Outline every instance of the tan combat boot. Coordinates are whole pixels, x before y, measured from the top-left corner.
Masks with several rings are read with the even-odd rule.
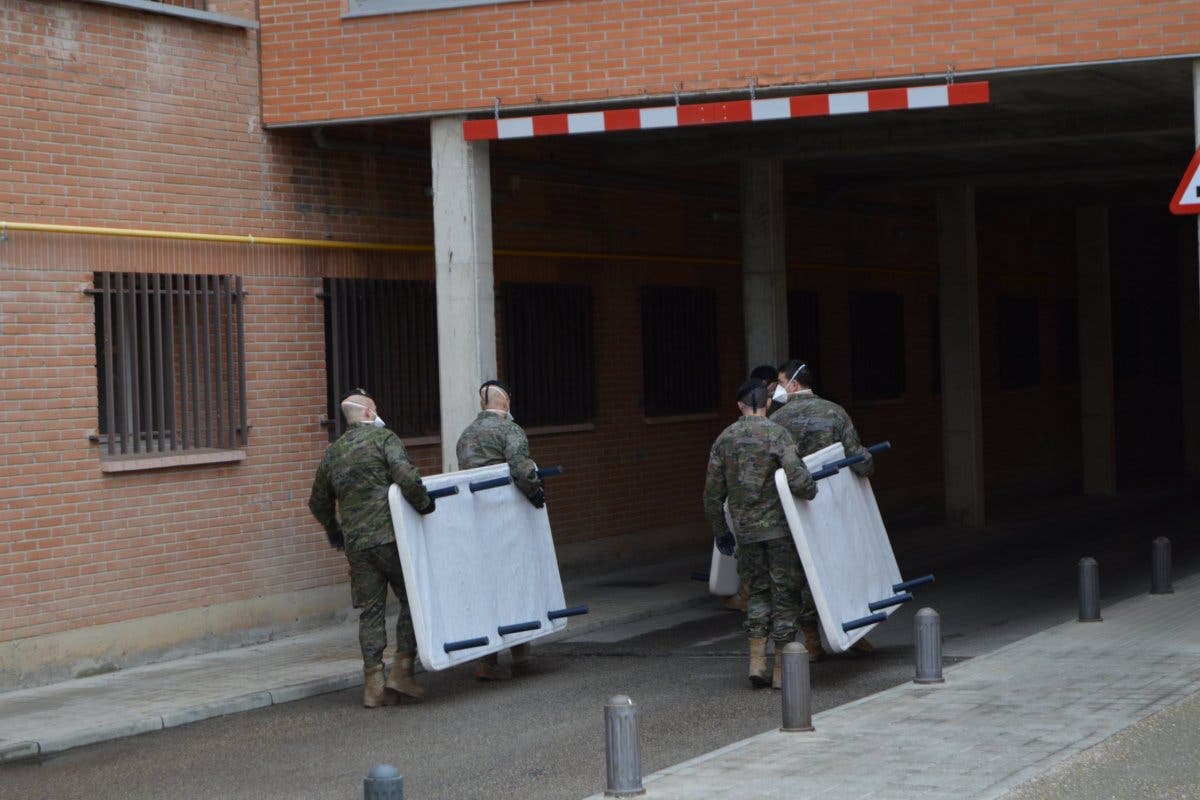
[[[746,612],[748,608],[748,596],[745,587],[742,587],[737,594],[728,597],[724,602],[724,607],[741,612]]]
[[[480,680],[488,681],[507,680],[512,677],[511,669],[507,666],[500,666],[498,655],[494,653],[479,659],[475,663],[475,677]]]
[[[399,695],[393,699],[398,700],[402,697],[418,701],[422,699],[425,693],[425,689],[414,681],[414,653],[397,653],[391,670],[387,678],[385,686],[390,694]]]
[[[530,663],[532,658],[531,653],[532,648],[531,643],[527,642],[511,648],[512,660],[512,670],[524,670]]]
[[[385,686],[383,664],[372,667],[364,667],[363,707],[368,708],[375,708],[382,705],[385,693]]]
[[[800,629],[803,634],[810,663],[819,661],[825,654],[821,641],[819,630],[815,624],[810,623],[808,624],[801,624]]]
[[[783,649],[791,642],[781,641],[775,641],[774,646],[774,657],[772,679],[771,685],[773,689],[781,689],[782,685],[782,665]]]
[[[768,670],[766,664],[766,638],[749,638],[749,678],[754,687],[763,687],[769,684]]]

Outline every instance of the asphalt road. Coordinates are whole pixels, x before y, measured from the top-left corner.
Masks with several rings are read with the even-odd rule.
[[[644,771],[649,773],[779,725],[779,693],[749,688],[739,615],[713,605],[643,621],[535,649],[536,662],[527,674],[507,683],[479,684],[466,667],[421,677],[429,692],[424,704],[361,710],[356,689],[71,751],[42,761],[0,767],[0,798],[71,800],[166,798],[359,798],[364,774],[375,763],[392,763],[405,775],[405,796],[413,800],[514,798],[572,800],[603,789],[602,705],[611,694],[627,693],[641,705]],[[917,604],[935,606],[943,615],[947,660],[972,657],[1075,616],[1075,562],[1085,554],[1100,560],[1104,602],[1147,591],[1149,540],[1162,533],[1174,538],[1177,576],[1200,569],[1200,534],[1194,530],[1198,501],[1177,496],[1109,507],[1019,511],[984,533],[936,529],[893,530],[905,576],[936,572],[939,582],[918,591]],[[881,690],[912,678],[911,604],[874,632],[875,654],[832,658],[813,666],[814,707],[817,712]]]

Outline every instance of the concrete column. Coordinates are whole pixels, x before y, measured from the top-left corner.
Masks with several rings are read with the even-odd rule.
[[[778,365],[793,354],[788,354],[787,281],[785,255],[785,207],[782,160],[773,158],[755,158],[743,161],[741,169],[741,200],[743,255],[743,290],[747,371],[760,364]]]
[[[1200,215],[1197,215],[1197,223],[1183,226],[1191,234],[1184,237],[1180,247],[1180,280],[1179,285],[1180,307],[1184,441],[1185,466],[1189,474],[1200,477],[1200,245],[1199,236]],[[1200,60],[1193,63],[1193,103],[1195,142],[1200,149]]]
[[[431,137],[434,241],[435,247],[439,382],[441,398],[441,430],[443,470],[457,470],[455,451],[458,436],[479,411],[477,388],[482,381],[497,376],[489,152],[487,142],[466,142],[461,131],[464,117],[444,117],[431,120]]]
[[[979,317],[978,271],[974,188],[965,185],[939,188],[937,197],[941,347],[944,482],[946,519],[951,522],[982,527],[985,517],[984,475]]]
[[[1083,490],[1085,494],[1113,494],[1116,490],[1112,330],[1108,208],[1086,206],[1076,212],[1076,242],[1082,445]]]

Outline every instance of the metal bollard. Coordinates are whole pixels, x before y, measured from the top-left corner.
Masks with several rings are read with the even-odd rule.
[[[605,707],[606,779],[605,797],[627,797],[645,794],[642,784],[642,769],[638,728],[638,707],[628,696],[618,695],[609,699]]]
[[[915,662],[915,683],[922,684],[944,683],[942,668],[942,641],[940,615],[934,609],[926,607],[921,609],[916,613],[914,622]]]
[[[403,777],[395,767],[387,764],[381,764],[372,768],[364,781],[364,800],[403,800]]]
[[[804,645],[797,642],[790,642],[781,651],[777,650],[776,657],[782,659],[782,722],[781,731],[790,732],[814,731],[811,716],[811,689],[808,653]]]
[[[1079,622],[1086,622],[1102,621],[1100,613],[1100,597],[1098,564],[1094,558],[1084,557],[1078,562],[1079,603]]]
[[[1152,569],[1150,594],[1169,594],[1173,593],[1171,577],[1171,543],[1168,538],[1159,536],[1152,542]]]

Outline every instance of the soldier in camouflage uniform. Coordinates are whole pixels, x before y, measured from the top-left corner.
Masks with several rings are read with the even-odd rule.
[[[748,611],[748,589],[745,583],[739,582],[739,588],[737,593],[727,598],[724,602],[725,607],[742,612]],[[751,371],[748,380],[756,379],[761,381],[770,390],[776,382],[776,367],[769,365],[761,365],[756,367]],[[768,417],[773,413],[774,409],[769,398],[767,404],[767,413]]]
[[[357,389],[340,404],[348,425],[344,434],[327,449],[317,471],[308,503],[309,509],[325,529],[332,547],[344,550],[349,563],[353,604],[360,610],[359,637],[364,666],[364,706],[369,708],[395,703],[402,696],[418,701],[425,691],[413,678],[416,645],[388,501],[389,486],[395,482],[406,500],[423,515],[434,511],[434,505],[398,436],[384,427],[374,402],[363,389]],[[401,605],[396,631],[397,645],[396,660],[385,682],[383,656],[387,643],[385,619],[387,588],[390,584]]]
[[[815,498],[817,487],[797,453],[795,443],[785,429],[766,418],[767,390],[761,380],[753,379],[743,384],[736,398],[743,417],[724,430],[713,445],[708,463],[703,505],[720,551],[732,555],[735,535],[726,530],[723,509],[726,499],[737,534],[739,577],[748,590],[748,608],[745,626],[750,646],[749,677],[754,686],[780,685],[780,654],[784,646],[795,639],[801,602],[800,591],[803,584],[803,573],[773,478],[777,469],[783,468],[792,494],[804,499]],[[769,679],[766,664],[766,643],[768,635],[776,642],[775,674]]]
[[[531,459],[527,438],[521,427],[514,422],[510,411],[511,393],[507,386],[497,380],[489,380],[479,387],[481,412],[461,434],[456,446],[456,453],[459,469],[467,469],[507,463],[513,483],[536,508],[542,508],[545,503],[544,492],[536,463]],[[481,680],[504,680],[512,677],[511,669],[500,664],[498,654],[493,653],[476,661],[476,677]],[[512,665],[519,668],[526,666],[531,658],[531,644],[526,643],[512,647]]]
[[[837,442],[841,442],[847,457],[862,454],[865,460],[849,467],[856,474],[863,477],[872,476],[874,469],[872,455],[862,445],[857,432],[847,412],[839,405],[816,395],[812,389],[812,371],[802,360],[793,359],[779,366],[778,382],[775,399],[780,403],[771,419],[788,429],[795,440],[801,457],[807,456]],[[815,661],[825,654],[817,633],[817,617],[808,586],[805,580],[806,610],[801,619],[801,626],[809,643],[809,659]],[[852,649],[862,652],[870,652],[873,648],[864,637],[856,641]]]

